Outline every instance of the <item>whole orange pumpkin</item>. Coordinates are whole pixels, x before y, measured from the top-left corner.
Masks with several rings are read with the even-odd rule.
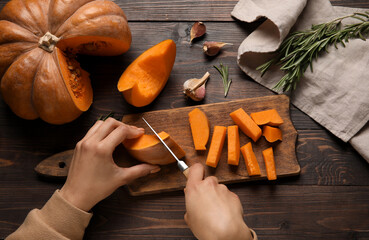
[[[4,100],[16,115],[25,119],[35,119],[40,118],[49,123],[56,124],[62,124],[72,121],[89,108],[92,102],[92,90],[88,73],[80,68],[79,64],[75,59],[75,54],[82,54],[108,56],[122,54],[129,49],[131,42],[131,34],[124,11],[113,2],[105,0],[11,0],[4,7],[0,13],[0,64],[1,94]]]

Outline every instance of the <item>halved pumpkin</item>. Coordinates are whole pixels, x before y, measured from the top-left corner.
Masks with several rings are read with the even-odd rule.
[[[56,124],[62,124],[72,121],[89,108],[92,102],[92,90],[88,73],[82,70],[75,58],[75,54],[84,54],[109,56],[122,54],[129,49],[131,42],[131,34],[124,11],[114,2],[106,0],[55,0],[51,1],[41,0],[11,0],[4,7],[0,13],[0,70],[1,94],[4,100],[15,114],[22,118],[30,120],[40,118],[49,123]]]
[[[117,87],[124,97],[127,102],[134,106],[139,107],[145,106],[151,103],[159,94],[164,87],[168,79],[175,61],[176,53],[176,46],[173,40],[168,39],[168,40],[163,41],[147,50],[143,53],[129,65],[120,78]]]
[[[122,143],[131,156],[140,161],[152,164],[164,165],[172,163],[176,161],[173,157],[165,147],[155,135],[149,135],[145,134],[135,139],[127,139]],[[185,156],[185,152],[183,150],[166,132],[163,131],[158,134],[160,137],[168,146],[172,151],[179,159]]]

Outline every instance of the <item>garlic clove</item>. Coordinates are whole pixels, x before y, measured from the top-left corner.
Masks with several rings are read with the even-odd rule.
[[[214,56],[218,54],[222,47],[224,47],[226,45],[233,45],[229,43],[219,42],[209,41],[205,41],[203,45],[203,50],[206,55],[210,56]]]
[[[186,80],[183,86],[184,86],[184,94],[189,97],[195,101],[200,101],[204,99],[205,95],[206,92],[205,87],[206,82],[210,75],[209,71],[208,73],[207,71],[202,78],[198,79],[192,79]]]
[[[202,22],[195,22],[192,27],[191,29],[190,36],[191,37],[190,42],[194,41],[193,40],[193,39],[203,36],[206,32],[206,27],[204,23]]]
[[[194,96],[192,99],[196,101],[200,101],[204,99],[205,97],[206,90],[205,89],[205,84],[201,85],[197,90],[196,88]]]

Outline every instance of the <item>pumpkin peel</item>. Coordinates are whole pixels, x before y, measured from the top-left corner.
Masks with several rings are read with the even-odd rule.
[[[120,55],[129,49],[131,42],[131,34],[124,11],[114,2],[106,0],[76,0],[72,1],[56,0],[52,1],[42,0],[25,1],[21,0],[11,0],[3,8],[0,13],[0,69],[1,93],[5,102],[17,116],[26,119],[33,119],[40,118],[49,123],[56,124],[63,124],[72,121],[89,108],[92,102],[92,91],[89,77],[87,72],[83,70],[75,59],[75,54],[86,54],[102,56]],[[28,64],[24,70],[25,63],[17,60],[25,58],[33,59],[32,64]],[[14,69],[20,69],[17,73]]]
[[[61,124],[65,121],[70,122],[82,114],[82,111],[78,109],[71,96],[68,92],[67,86],[65,85],[64,80],[57,66],[57,62],[54,60],[55,56],[55,51],[51,54],[43,55],[43,59],[41,61],[34,79],[32,95],[32,102],[40,118],[45,121],[52,124]]]
[[[1,11],[0,15],[0,19],[3,19],[15,23],[20,26],[28,30],[36,35],[36,36],[41,37],[42,32],[46,32],[47,24],[47,20],[48,2],[44,0],[34,1],[11,0],[5,5]]]
[[[38,114],[32,102],[32,98],[34,77],[38,69],[39,65],[34,63],[40,63],[43,57],[42,52],[43,50],[37,48],[32,50],[27,53],[22,55],[16,60],[13,63],[7,70],[1,81],[1,88],[2,96],[5,102],[7,102],[9,106],[17,116],[25,119],[32,120],[38,118]]]
[[[59,28],[61,27],[60,23],[65,23],[67,19],[71,16],[80,8],[86,4],[93,1],[94,0],[75,0],[67,2],[64,0],[55,0],[50,2],[49,11],[49,18],[50,32],[55,33],[56,33]]]

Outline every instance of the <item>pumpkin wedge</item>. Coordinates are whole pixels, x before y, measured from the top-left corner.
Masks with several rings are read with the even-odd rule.
[[[188,114],[189,118],[190,126],[194,144],[195,148],[195,150],[206,150],[206,145],[208,141],[210,133],[210,130],[209,121],[205,113],[199,109],[195,108]]]
[[[283,125],[283,120],[278,113],[276,109],[271,109],[267,110],[253,113],[250,114],[250,116],[254,121],[257,125],[261,125],[280,126],[282,123]]]
[[[260,128],[251,118],[242,108],[240,108],[230,113],[230,115],[232,119],[240,128],[243,132],[255,142],[259,139],[262,134],[262,132]]]
[[[219,162],[222,152],[227,130],[227,128],[223,126],[214,126],[213,134],[209,150],[206,161],[206,165],[211,167],[216,168]]]
[[[244,159],[249,176],[254,176],[259,175],[261,174],[259,165],[255,155],[253,151],[251,142],[248,143],[241,147],[241,151]]]
[[[126,101],[130,104],[137,107],[142,107],[151,103],[159,94],[164,87],[168,79],[175,61],[176,53],[176,46],[173,40],[168,39],[163,41],[147,50],[143,53],[133,62],[129,65],[120,78],[118,82],[117,88],[123,95]]]
[[[131,156],[140,161],[152,164],[164,165],[172,163],[176,161],[173,157],[165,147],[155,135],[149,135],[145,134],[135,139],[127,139],[122,143]],[[185,156],[185,152],[183,150],[166,132],[163,131],[158,134],[160,137],[168,146],[179,159]]]
[[[275,166],[275,162],[274,158],[273,149],[271,146],[270,148],[263,150],[262,153],[264,160],[266,170],[267,174],[267,179],[270,180],[276,180],[277,178],[276,170]]]
[[[228,153],[228,164],[237,166],[239,165],[240,151],[239,131],[237,125],[227,126],[227,133]]]
[[[0,13],[0,75],[1,94],[4,100],[15,114],[22,118],[31,120],[39,118],[51,124],[61,124],[73,121],[92,104],[92,90],[88,73],[82,70],[75,58],[76,54],[103,55],[103,56],[120,55],[129,49],[131,42],[131,34],[124,11],[116,4],[107,0],[75,0],[71,1],[57,0],[50,1],[40,0],[11,0],[4,7]]]
[[[282,132],[279,128],[271,127],[266,125],[264,126],[263,127],[263,135],[267,141],[271,143],[275,142],[279,140],[282,141]]]

